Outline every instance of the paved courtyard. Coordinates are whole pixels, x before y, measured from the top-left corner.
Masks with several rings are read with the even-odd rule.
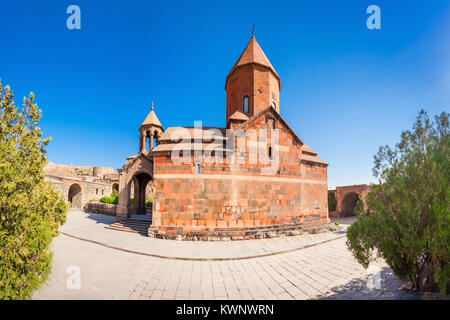
[[[359,265],[346,248],[345,231],[269,239],[225,242],[198,242],[155,239],[136,234],[107,229],[103,228],[114,221],[112,217],[86,213],[72,209],[68,214],[68,220],[61,229],[61,233],[53,242],[54,257],[52,273],[49,280],[34,294],[33,299],[394,299],[415,298],[398,289],[403,282],[395,277],[383,261],[377,261],[366,270]],[[79,270],[80,288],[73,288],[74,270]],[[343,225],[348,225],[352,220],[341,220]],[[370,284],[376,284],[376,288],[370,289]]]

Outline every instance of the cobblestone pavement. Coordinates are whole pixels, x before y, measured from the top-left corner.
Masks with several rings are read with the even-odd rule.
[[[281,252],[285,252],[307,246],[345,236],[345,232],[325,233],[311,235],[307,234],[297,237],[283,237],[267,239],[240,241],[225,241],[218,244],[217,242],[205,241],[196,242],[192,241],[172,241],[150,238],[137,234],[107,229],[104,227],[113,223],[114,218],[109,216],[94,214],[87,214],[79,210],[71,210],[68,215],[67,223],[60,228],[63,235],[69,235],[77,238],[96,242],[108,247],[123,249],[129,251],[156,257],[167,257],[200,260],[205,259],[209,260],[232,259],[254,256],[262,256]],[[349,224],[352,220],[344,219],[339,221],[345,225]]]
[[[347,249],[345,244],[346,238],[334,233],[335,238],[323,243],[322,234],[287,237],[286,244],[297,240],[299,249],[286,253],[277,253],[275,244],[267,245],[272,250],[271,255],[257,258],[244,258],[245,252],[241,252],[241,260],[207,261],[194,261],[185,259],[161,258],[123,251],[62,234],[53,240],[54,257],[52,274],[44,286],[34,294],[33,299],[323,299],[396,299],[419,298],[404,293],[398,290],[402,282],[394,277],[383,261],[378,261],[370,267],[371,273],[367,273],[355,260]],[[166,246],[170,248],[175,245],[195,246],[201,243],[187,243],[170,240],[160,240],[143,237],[137,238],[132,234],[107,229],[107,233],[120,237],[137,239],[141,246]],[[80,289],[68,289],[67,282],[74,276],[69,272],[72,265],[78,266],[80,271]],[[206,252],[214,248],[217,252],[231,243],[215,242],[197,248]],[[69,215],[68,224],[80,222],[72,216],[81,213],[72,211]],[[307,236],[311,239],[306,242],[316,241],[314,246],[301,247]],[[277,239],[263,239],[267,242],[272,240],[280,242],[278,246],[285,244],[283,238]],[[76,226],[70,226],[66,224],[64,230],[76,231]],[[254,253],[253,244],[247,244],[244,248],[250,248],[250,252]],[[369,289],[370,284],[376,284],[379,289]],[[239,244],[244,245],[246,241],[235,241],[233,245]],[[251,240],[257,243],[262,240]]]

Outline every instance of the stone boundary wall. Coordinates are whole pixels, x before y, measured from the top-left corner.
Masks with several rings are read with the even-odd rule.
[[[97,202],[90,202],[85,205],[84,210],[85,212],[103,214],[111,216],[116,216],[116,211],[117,205]]]

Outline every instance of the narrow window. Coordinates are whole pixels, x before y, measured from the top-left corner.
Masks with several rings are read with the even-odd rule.
[[[196,163],[196,173],[199,174],[200,174],[200,163]]]
[[[245,96],[243,102],[243,109],[244,113],[248,113],[249,111],[249,97],[247,96]]]
[[[102,189],[102,195],[104,195],[104,189]]]
[[[268,156],[269,160],[272,160],[272,149],[271,145],[268,149]]]
[[[98,187],[96,190],[96,195],[98,195]]]

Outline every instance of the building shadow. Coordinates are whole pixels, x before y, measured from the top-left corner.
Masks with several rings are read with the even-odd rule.
[[[114,217],[112,216],[105,215],[87,212],[86,211],[87,217],[87,218],[92,220],[96,222],[97,224],[110,225],[114,223]]]
[[[381,269],[378,273],[370,274],[362,278],[355,279],[345,284],[331,288],[327,294],[317,297],[318,300],[450,300],[450,295],[443,295],[436,293],[412,291],[410,290],[402,289],[402,286],[406,285],[408,281],[397,278],[393,273],[392,269],[386,267]]]

